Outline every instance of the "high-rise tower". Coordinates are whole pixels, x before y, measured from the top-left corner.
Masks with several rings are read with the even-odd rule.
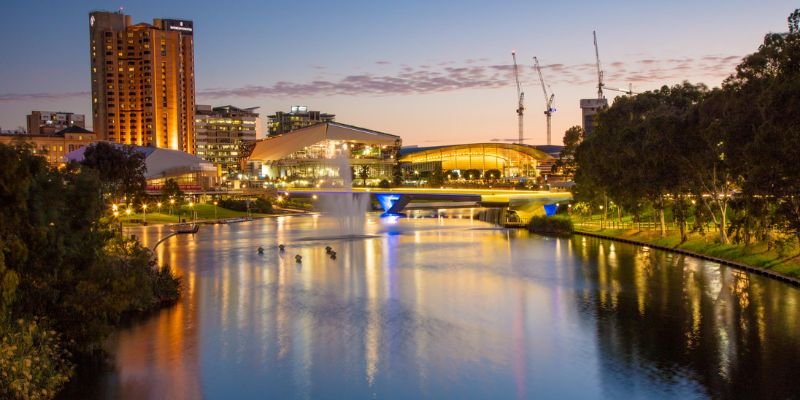
[[[194,109],[195,97],[193,41],[193,22],[188,20],[154,19],[152,25],[144,23],[132,24],[131,17],[118,12],[93,12],[89,15],[92,94],[92,110],[93,128],[99,139],[128,144],[169,148],[194,154]]]

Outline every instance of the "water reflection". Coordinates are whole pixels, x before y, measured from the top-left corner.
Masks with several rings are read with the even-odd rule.
[[[778,282],[696,259],[592,239],[577,238],[572,240],[581,250],[583,262],[588,265],[598,258],[596,278],[591,272],[583,276],[587,284],[598,282],[597,294],[584,311],[586,318],[595,318],[599,349],[602,353],[604,385],[608,395],[625,395],[619,389],[621,378],[634,387],[646,381],[673,386],[665,395],[675,395],[684,390],[696,391],[713,397],[774,398],[791,398],[797,396],[798,386],[794,371],[800,367],[797,310],[798,290]],[[620,269],[600,260],[604,251],[610,259],[609,246],[618,246]],[[610,292],[617,293],[615,301],[606,304],[602,296]]]
[[[798,290],[782,284],[685,257],[577,236],[570,239],[545,238],[494,227],[451,212],[457,218],[410,218],[391,221],[368,217],[365,238],[330,239],[337,231],[336,221],[325,217],[284,217],[235,225],[205,227],[197,235],[175,237],[162,244],[158,253],[183,277],[186,290],[180,304],[114,336],[108,345],[116,355],[116,372],[99,377],[88,397],[133,399],[152,398],[481,398],[738,397],[791,397],[800,387],[792,373],[799,367]],[[154,243],[163,232],[155,228],[136,231],[145,243]],[[324,251],[326,244],[338,251],[334,261]],[[279,242],[287,245],[284,254],[277,250]],[[254,250],[259,246],[266,248],[262,256]],[[294,255],[303,255],[302,263],[295,262]]]

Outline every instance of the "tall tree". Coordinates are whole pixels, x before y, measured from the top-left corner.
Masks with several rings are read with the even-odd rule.
[[[559,172],[563,175],[569,177],[573,177],[577,167],[575,160],[575,153],[578,147],[585,137],[585,133],[581,126],[573,126],[566,130],[563,139],[564,146],[561,151],[558,159],[553,166],[553,172]]]
[[[102,183],[103,192],[115,199],[126,197],[130,199],[143,196],[146,185],[145,175],[146,169],[144,153],[136,150],[133,146],[119,145],[106,142],[99,142],[86,148],[82,165],[96,170]]]

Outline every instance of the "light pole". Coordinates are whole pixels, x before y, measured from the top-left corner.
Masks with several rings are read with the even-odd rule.
[[[146,225],[147,223],[146,219],[147,213],[147,205],[145,202],[143,205],[142,203],[143,217],[143,225]]]
[[[161,213],[162,202],[161,204],[161,202],[157,202],[157,204],[158,212]]]
[[[189,205],[192,218],[192,222],[194,222],[195,216],[193,206],[194,208],[194,202],[192,201],[190,201]]]
[[[169,200],[170,204],[170,215],[172,215],[172,213],[173,207],[175,203],[175,199],[173,198],[172,198]]]
[[[218,202],[216,201],[213,202],[214,206],[214,219],[217,220],[217,208]]]

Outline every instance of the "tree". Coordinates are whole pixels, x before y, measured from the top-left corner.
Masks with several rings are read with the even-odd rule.
[[[169,178],[171,179],[167,179],[162,190],[162,196],[165,201],[169,201],[171,199],[175,199],[178,204],[182,201],[184,194],[177,182],[173,179]]]
[[[129,199],[143,196],[146,185],[145,175],[146,171],[145,155],[131,146],[119,145],[103,142],[99,142],[86,148],[82,165],[96,170],[102,183],[103,193],[109,194],[112,198],[119,199],[125,197]]]
[[[501,171],[500,171],[496,169],[490,169],[485,171],[484,176],[485,179],[499,179],[501,176]]]
[[[564,175],[570,177],[574,176],[577,165],[574,159],[576,150],[585,137],[585,133],[581,126],[573,126],[565,131],[563,139],[564,146],[561,151],[558,159],[552,168],[552,172],[559,172]]]
[[[768,33],[757,52],[748,56],[737,66],[736,71],[724,84],[730,120],[724,120],[724,128],[729,134],[728,142],[738,148],[728,148],[728,154],[736,160],[737,174],[742,182],[743,196],[755,198],[772,198],[777,205],[776,222],[784,229],[800,237],[800,171],[795,165],[800,156],[800,125],[797,117],[800,113],[800,59],[800,8],[788,16],[788,33]]]
[[[358,177],[362,179],[362,182],[363,186],[366,186],[366,181],[369,177],[369,171],[370,173],[369,166],[367,165],[361,165],[358,169]]]

